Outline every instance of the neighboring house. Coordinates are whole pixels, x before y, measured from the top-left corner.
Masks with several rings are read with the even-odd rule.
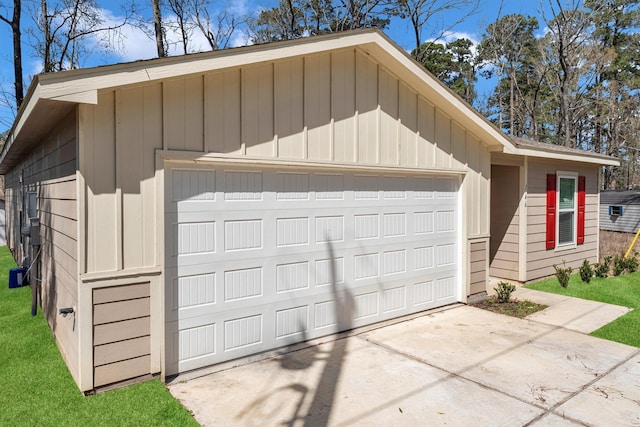
[[[610,190],[601,192],[600,201],[600,229],[603,230],[634,233],[636,233],[640,227],[640,191],[636,190]]]
[[[550,274],[551,264],[564,257],[575,267],[580,258],[597,258],[598,165],[617,163],[614,159],[575,151],[557,153],[548,147],[513,142],[438,81],[377,30],[365,30],[228,50],[42,75],[35,77],[0,158],[0,172],[7,175],[8,241],[18,260],[34,250],[19,228],[35,216],[40,219],[42,306],[72,375],[83,392],[124,380],[158,374],[164,377],[356,327],[485,295],[490,261],[496,273],[518,271],[526,281]],[[548,176],[554,176],[561,200],[558,206],[545,207]],[[516,263],[496,267],[497,254],[517,252]],[[547,216],[561,219],[550,228],[545,226]],[[493,229],[506,243],[489,238]],[[73,308],[74,314],[62,316],[61,308]],[[517,220],[525,210],[530,222]]]

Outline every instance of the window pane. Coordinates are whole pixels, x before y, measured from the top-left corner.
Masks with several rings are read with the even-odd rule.
[[[559,209],[574,209],[575,187],[575,179],[569,178],[560,178],[560,182],[559,201]]]
[[[558,243],[561,244],[573,243],[574,229],[574,212],[560,212],[559,215],[559,224]]]
[[[34,192],[30,192],[28,193],[27,194],[27,213],[29,218],[32,218],[37,217],[37,200],[36,193]]]

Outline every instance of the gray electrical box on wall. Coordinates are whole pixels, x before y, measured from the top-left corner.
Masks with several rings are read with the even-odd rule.
[[[40,238],[40,222],[39,218],[33,217],[35,218],[30,218],[30,222],[29,233],[30,240],[29,242],[31,246],[40,246],[41,243]]]

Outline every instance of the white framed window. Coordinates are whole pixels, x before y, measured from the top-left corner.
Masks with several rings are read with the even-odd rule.
[[[557,233],[557,247],[576,245],[577,231],[578,189],[578,174],[570,172],[558,172],[557,175]]]

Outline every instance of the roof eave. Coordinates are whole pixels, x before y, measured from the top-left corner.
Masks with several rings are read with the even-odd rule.
[[[620,166],[620,161],[612,157],[592,154],[588,152],[578,154],[564,153],[563,152],[532,148],[526,148],[518,147],[513,154],[517,155],[540,158],[550,159],[565,160],[586,163],[596,164],[604,166]]]
[[[12,129],[7,143],[0,154],[0,174],[14,166],[6,163],[8,150],[22,139],[25,126],[31,119],[32,114],[43,100],[65,103],[70,107],[80,103],[96,104],[99,90],[119,86],[130,85],[231,68],[248,64],[273,61],[337,50],[343,48],[357,48],[367,53],[397,76],[417,85],[416,89],[424,90],[426,98],[453,119],[463,123],[472,134],[486,144],[490,151],[502,151],[515,154],[516,146],[490,122],[436,78],[399,46],[377,29],[367,29],[349,32],[332,34],[205,53],[140,61],[83,69],[44,74],[35,77]],[[37,117],[37,123],[42,127],[41,119]]]

